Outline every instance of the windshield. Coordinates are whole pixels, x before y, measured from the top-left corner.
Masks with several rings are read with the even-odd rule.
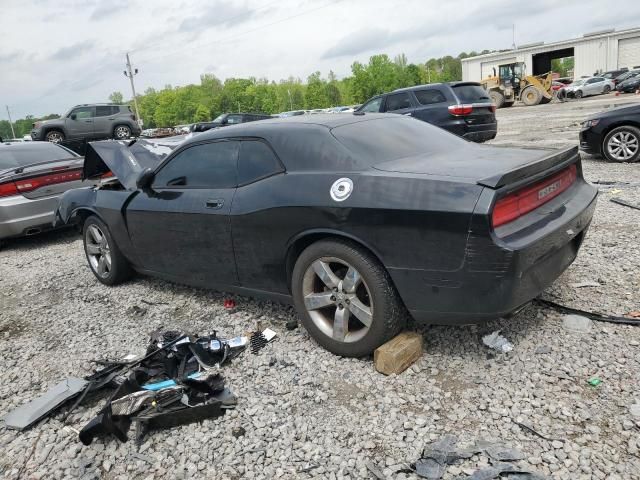
[[[463,84],[461,85],[454,85],[453,88],[455,94],[462,103],[472,103],[485,101],[490,99],[485,89],[479,85],[473,84]]]
[[[25,166],[30,164],[74,158],[76,155],[66,149],[51,143],[45,142],[32,142],[32,145],[26,142],[15,145],[0,145],[0,171],[3,170]]]
[[[212,123],[222,123],[222,122],[224,119],[226,114],[221,114],[212,121]]]
[[[575,86],[579,86],[583,84],[584,82],[584,80],[577,80],[575,81],[570,85]]]

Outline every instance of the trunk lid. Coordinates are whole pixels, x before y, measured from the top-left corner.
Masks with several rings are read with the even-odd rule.
[[[421,174],[445,177],[451,177],[495,189],[527,179],[538,178],[539,174],[554,171],[579,160],[578,147],[573,147],[561,150],[516,148],[473,144],[469,141],[461,148],[457,148],[455,153],[442,151],[436,153],[402,158],[377,164],[374,168],[382,171],[413,174]]]

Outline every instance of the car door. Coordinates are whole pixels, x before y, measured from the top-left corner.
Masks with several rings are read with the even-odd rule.
[[[442,125],[451,118],[448,109],[448,101],[445,92],[436,87],[432,87],[426,89],[416,90],[412,92],[415,97],[415,100],[419,106],[412,112],[412,116],[421,120],[438,126]]]
[[[91,106],[84,106],[82,107],[78,107],[73,109],[65,120],[66,135],[67,139],[74,138],[89,138],[93,137],[93,125],[95,113],[95,108]]]
[[[411,101],[410,93],[407,91],[386,95],[386,96],[381,112],[384,112],[400,114],[406,114],[411,112],[414,107]]]
[[[95,107],[96,111],[94,119],[94,138],[111,138],[113,131],[114,123],[116,119],[116,114],[120,111],[117,106],[101,105]]]
[[[151,188],[138,192],[128,205],[125,213],[131,241],[142,267],[154,273],[193,285],[204,286],[229,285],[238,283],[232,244],[229,215],[237,183],[237,161],[239,142],[232,140],[220,140],[187,146],[165,161],[156,172]]]
[[[604,84],[604,78],[601,77],[592,78],[586,81],[586,85],[584,90],[586,95],[594,95],[602,92]]]

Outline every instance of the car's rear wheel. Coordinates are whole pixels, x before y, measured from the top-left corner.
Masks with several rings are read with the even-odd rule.
[[[347,357],[359,357],[371,354],[376,348],[398,334],[406,323],[406,311],[387,272],[371,254],[351,242],[340,240],[322,240],[306,248],[299,257],[294,268],[292,278],[292,288],[294,303],[303,324],[312,337],[323,347],[335,354]]]
[[[603,89],[603,94],[607,94],[611,92],[611,87],[609,85],[605,85]]]
[[[118,140],[123,140],[129,138],[131,135],[131,130],[128,126],[124,125],[119,125],[114,128],[114,138]]]
[[[50,130],[50,131],[46,133],[45,137],[46,141],[53,143],[60,143],[64,141],[65,137],[64,133],[58,130]]]
[[[106,225],[97,216],[89,216],[86,220],[83,227],[83,240],[85,252],[90,268],[98,280],[102,283],[108,285],[115,285],[121,283],[131,277],[132,270],[127,260],[120,251],[109,231]]]
[[[604,155],[608,160],[616,162],[637,162],[640,158],[640,129],[632,126],[621,126],[610,131],[604,138],[602,151]]]

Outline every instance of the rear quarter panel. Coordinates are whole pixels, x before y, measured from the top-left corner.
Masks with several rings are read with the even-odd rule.
[[[240,282],[244,287],[273,290],[282,293],[288,293],[288,282],[285,262],[288,248],[294,241],[314,232],[323,232],[354,239],[372,251],[388,269],[427,269],[437,271],[455,271],[462,267],[470,217],[482,188],[471,184],[461,184],[450,180],[411,175],[374,173],[360,174],[292,173],[278,175],[238,189],[231,210],[233,239]],[[351,178],[354,184],[353,194],[344,202],[334,202],[329,195],[331,185],[338,179],[345,176]]]

